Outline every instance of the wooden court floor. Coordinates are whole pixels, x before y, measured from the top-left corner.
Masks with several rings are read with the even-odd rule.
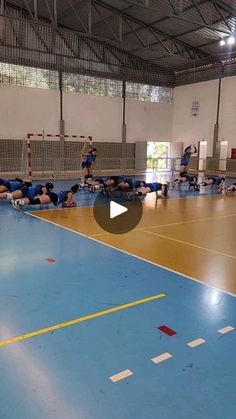
[[[94,218],[92,207],[80,207],[69,209],[54,210],[32,212],[31,214],[52,223],[84,235],[105,244],[109,245],[143,259],[170,269],[206,284],[236,295],[236,236],[235,232],[236,212],[236,200],[234,196],[213,195],[211,196],[201,196],[182,199],[157,200],[152,196],[147,197],[144,202],[143,216],[137,227],[128,233],[120,235],[111,234],[103,231],[97,224]]]

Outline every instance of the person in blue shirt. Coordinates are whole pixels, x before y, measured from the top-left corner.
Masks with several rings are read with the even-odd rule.
[[[227,187],[228,192],[236,192],[236,182],[231,185]]]
[[[121,179],[117,176],[112,176],[108,177],[101,177],[93,179],[90,179],[89,186],[89,190],[90,192],[94,192],[97,190],[102,188],[105,191],[109,189],[116,188],[120,180]]]
[[[197,183],[198,185],[198,176],[196,175],[190,175],[186,172],[180,172],[176,179],[174,179],[173,183],[173,187],[174,189],[175,185],[180,185],[180,184],[188,182],[190,187],[194,187],[195,190],[198,190]]]
[[[130,191],[134,189],[136,189],[140,187],[144,186],[145,182],[137,179],[127,178],[125,178],[121,180],[121,181],[117,186],[118,189],[124,191]]]
[[[12,195],[11,199],[14,201],[15,199],[26,198],[30,203],[30,200],[39,195],[41,195],[50,191],[54,188],[54,185],[51,183],[49,182],[44,185],[42,184],[38,184],[30,186],[24,186],[20,189],[15,191],[10,195]]]
[[[16,178],[14,180],[2,179],[0,179],[0,199],[12,199],[13,197],[13,193],[18,190],[26,186],[32,186],[32,185],[31,181],[23,181],[22,179]]]
[[[218,190],[222,190],[223,187],[224,189],[225,183],[225,177],[217,176],[207,176],[205,180],[200,183],[200,186],[211,186],[215,185]]]
[[[55,206],[59,206],[60,205],[67,208],[76,206],[76,202],[73,199],[73,195],[77,192],[79,188],[79,184],[75,184],[69,190],[65,190],[55,193],[57,192],[52,192],[51,190],[31,199],[27,198],[19,199],[15,200],[13,206],[17,209],[21,209],[23,205],[47,205],[51,203]]]
[[[193,154],[197,153],[197,149],[195,145],[190,145],[184,149],[184,153],[181,158],[181,170],[182,172],[186,171],[187,172],[191,156]]]
[[[142,182],[144,184],[136,189],[130,192],[127,192],[127,197],[129,200],[134,196],[144,197],[149,193],[155,192],[157,197],[158,195],[158,191],[161,191],[161,195],[163,198],[167,198],[168,196],[168,185],[157,182],[150,183]]]
[[[130,181],[123,176],[112,176],[106,181],[103,187],[103,189],[102,191],[104,196],[111,197],[111,195],[114,191],[119,189],[122,190],[122,185],[124,185],[123,188],[124,191],[127,190],[127,186],[129,189]]]
[[[11,179],[6,179],[0,178],[0,193],[9,192],[11,192],[15,190],[20,188],[24,181],[23,180],[19,178]]]
[[[81,164],[81,165],[83,172],[83,176],[87,175],[88,176],[92,176],[92,166],[94,165],[97,155],[97,149],[93,147],[90,147],[88,153],[89,154],[86,154],[82,155],[83,160]]]

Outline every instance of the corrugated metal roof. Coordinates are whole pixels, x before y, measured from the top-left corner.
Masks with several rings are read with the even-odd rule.
[[[223,49],[219,45],[219,39],[236,30],[236,4],[234,0],[218,0],[214,2],[209,0],[93,0],[90,7],[90,0],[57,0],[57,25],[77,31],[117,46],[125,51],[129,51],[137,57],[148,61],[152,64],[158,64],[173,71],[177,68],[189,67],[189,64],[204,61],[215,63],[215,56],[223,52],[230,56],[231,52],[226,45]],[[53,21],[55,9],[53,10],[54,0],[43,1],[37,0],[37,10],[38,16],[44,18],[49,22]],[[34,14],[34,1],[10,0],[6,4],[22,8],[25,14]],[[232,50],[236,50],[236,43]]]

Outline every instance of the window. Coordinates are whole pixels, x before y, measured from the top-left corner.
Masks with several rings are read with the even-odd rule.
[[[126,96],[133,99],[145,101],[164,103],[173,103],[173,90],[172,88],[156,86],[146,85],[137,83],[133,83],[127,82],[126,85]]]
[[[150,169],[154,169],[162,171],[163,170],[169,170],[170,168],[169,149],[170,146],[168,142],[148,142],[147,145],[147,168]]]
[[[87,76],[76,74],[63,73],[63,89],[66,91],[72,91],[81,93],[85,94],[105,96],[116,97],[122,97],[122,81],[113,80]]]
[[[51,70],[5,63],[0,63],[0,83],[5,84],[37,88],[52,89],[59,90],[59,72]],[[122,97],[122,81],[102,78],[72,73],[62,73],[63,90],[67,91],[83,93],[83,94],[104,96],[113,97]],[[126,82],[126,94],[128,98],[145,101],[164,103],[173,103],[173,89],[171,88]]]
[[[21,86],[41,88],[48,89],[59,89],[59,79],[58,72],[50,70],[23,66],[5,63],[0,63],[0,83]]]

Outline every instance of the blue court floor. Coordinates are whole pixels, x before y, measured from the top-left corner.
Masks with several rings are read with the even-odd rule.
[[[7,202],[0,203],[0,301],[0,370],[1,374],[0,419],[211,419],[234,419],[236,409],[236,364],[235,360],[236,340],[236,300],[234,296],[203,285],[166,269],[144,261],[80,235],[14,210]],[[106,311],[105,313],[71,325],[63,325],[58,329],[8,343],[8,339],[86,316]],[[94,196],[84,191],[79,200],[81,205],[91,205]],[[158,329],[163,324],[177,332],[172,337]],[[170,197],[191,197],[193,193],[173,191]],[[130,375],[113,383],[111,378],[128,370]],[[74,183],[68,180],[62,183],[56,182],[59,189]],[[148,302],[148,297],[165,294],[161,297]],[[140,300],[136,306],[119,307]],[[118,311],[108,312],[116,307]]]

